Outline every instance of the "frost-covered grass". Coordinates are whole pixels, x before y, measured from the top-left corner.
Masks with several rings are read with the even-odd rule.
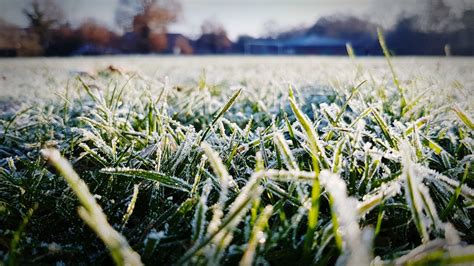
[[[472,61],[446,58],[392,58],[390,68],[385,59],[331,58],[212,58],[142,58],[60,59],[46,60],[41,68],[36,60],[0,61],[5,78],[1,80],[0,173],[0,254],[7,264],[48,264],[62,261],[68,264],[105,264],[113,261],[118,264],[273,264],[280,265],[309,264],[374,265],[415,263],[474,264],[473,203],[473,92]],[[104,68],[110,63],[124,67],[119,71]]]

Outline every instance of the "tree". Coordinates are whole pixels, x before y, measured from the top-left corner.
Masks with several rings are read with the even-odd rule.
[[[226,34],[226,32],[222,24],[216,21],[215,21],[208,19],[206,20],[204,20],[201,26],[201,30],[202,34]]]
[[[474,54],[473,43],[473,37],[474,32],[472,24],[474,16],[474,12],[463,6],[464,11],[460,15],[455,15],[452,11],[453,6],[446,4],[443,0],[420,1],[424,11],[416,15],[401,17],[393,29],[387,32],[386,37],[387,44],[398,54],[402,55],[415,54],[440,55],[445,54],[445,47],[448,45],[451,54],[458,55],[470,55]]]
[[[377,25],[358,17],[350,16],[331,16],[320,18],[312,27],[308,29],[307,34],[313,34],[325,36],[327,37],[338,38],[355,42],[370,42],[375,39]]]
[[[64,13],[62,9],[55,0],[32,0],[28,6],[22,10],[24,14],[25,14],[29,21],[30,27],[34,34],[38,36],[40,44],[45,50],[48,47],[50,39],[50,33],[52,29],[60,26],[64,21]]]
[[[97,23],[93,20],[88,19],[79,26],[78,31],[80,37],[81,37],[82,41],[88,43],[104,47],[110,44],[114,37],[115,39],[115,34],[106,27]]]
[[[174,47],[173,48],[173,52],[177,54],[193,54],[193,48],[189,42],[189,40],[183,36],[178,36],[175,41]]]
[[[123,30],[128,31],[132,30],[137,32],[146,31],[165,32],[168,25],[177,21],[181,13],[181,4],[176,0],[120,0],[119,6],[116,12],[116,22]]]
[[[58,28],[51,31],[50,36],[51,40],[49,44],[47,49],[44,51],[44,55],[51,56],[68,56],[80,47],[81,43],[81,37],[77,30],[73,29],[69,24],[64,24]]]
[[[443,0],[421,0],[418,4],[420,9],[419,13],[411,17],[415,18],[413,22],[415,29],[424,32],[439,33],[454,30],[458,25],[456,18],[452,14],[451,10],[451,6],[447,5]]]
[[[168,45],[168,40],[166,34],[162,33],[151,33],[148,37],[148,41],[149,45],[148,48],[150,52],[160,52],[166,50],[166,49]]]
[[[176,0],[121,0],[116,13],[116,23],[125,31],[133,33],[133,45],[135,48],[130,50],[137,52],[160,52],[166,50],[168,41],[166,36],[168,24],[178,21],[181,10],[181,4]]]
[[[202,34],[200,38],[196,42],[197,52],[204,53],[226,53],[231,52],[233,43],[227,36],[227,34],[224,28],[220,23],[210,20],[205,20],[201,26]]]
[[[263,23],[263,37],[268,38],[277,38],[280,33],[283,32],[283,31],[276,21],[272,19],[271,19]]]

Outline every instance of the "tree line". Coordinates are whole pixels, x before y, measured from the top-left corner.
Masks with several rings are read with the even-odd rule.
[[[197,39],[193,40],[181,34],[168,32],[169,25],[180,20],[182,8],[178,0],[120,0],[115,15],[117,27],[121,29],[121,34],[98,22],[88,18],[76,26],[72,26],[68,21],[60,5],[54,0],[33,0],[23,10],[23,14],[28,19],[29,27],[21,28],[0,19],[0,56],[54,56],[120,54],[174,53],[185,54],[211,54],[244,53],[246,42],[258,40],[284,40],[314,35],[343,40],[355,45],[359,54],[377,55],[381,54],[376,36],[376,29],[381,26],[361,17],[349,16],[328,16],[318,19],[314,25],[270,34],[265,37],[256,38],[248,36],[240,36],[234,43],[229,39],[224,26],[212,21],[205,21],[201,28],[201,34]],[[465,9],[460,15],[452,16],[450,8],[443,0],[426,0],[426,9],[415,15],[401,14],[394,26],[385,30],[386,40],[395,55],[440,55],[444,54],[465,55],[474,55],[474,10]]]

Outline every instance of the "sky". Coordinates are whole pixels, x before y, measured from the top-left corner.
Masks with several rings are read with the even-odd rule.
[[[363,17],[386,26],[393,24],[396,18],[402,11],[409,12],[416,12],[416,6],[417,0],[181,0],[182,12],[180,20],[169,27],[169,31],[182,33],[191,37],[197,37],[201,32],[201,24],[207,20],[215,21],[223,25],[231,39],[235,40],[240,35],[249,35],[257,37],[265,34],[269,30],[283,30],[301,26],[309,26],[315,23],[319,17],[334,14],[349,14]],[[77,25],[86,18],[92,18],[96,21],[118,30],[115,24],[115,12],[120,0],[56,0],[63,8],[67,18],[73,25]],[[22,26],[27,26],[28,22],[22,13],[22,8],[28,4],[31,0],[0,0],[0,17],[9,22]],[[474,0],[447,0],[454,4],[467,3]]]

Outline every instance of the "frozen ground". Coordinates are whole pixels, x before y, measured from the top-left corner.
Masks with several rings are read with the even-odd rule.
[[[244,265],[313,265],[443,265],[474,262],[473,206],[474,96],[473,60],[469,58],[393,58],[393,70],[385,58],[305,57],[145,57],[128,57],[21,59],[0,59],[0,257],[14,265],[16,260],[20,264],[110,264],[109,249],[117,264],[140,265],[139,259],[147,264],[235,265],[239,261]],[[74,169],[88,186],[81,185]]]
[[[251,90],[265,90],[269,88],[280,87],[286,90],[286,84],[290,83],[298,87],[330,86],[335,87],[354,86],[358,79],[365,79],[383,83],[390,82],[389,69],[383,57],[361,58],[354,61],[346,57],[316,57],[312,56],[296,57],[194,57],[133,56],[129,57],[46,58],[16,59],[0,59],[0,97],[16,96],[20,99],[31,98],[42,98],[54,96],[54,92],[65,90],[65,86],[78,75],[93,76],[111,66],[129,74],[134,73],[149,80],[163,82],[167,76],[170,85],[175,86],[195,85],[205,71],[207,82],[227,87],[244,86]],[[395,69],[401,82],[417,90],[426,85],[436,90],[453,90],[453,82],[457,81],[461,85],[472,90],[474,83],[474,60],[469,58],[421,57],[393,58]],[[363,77],[356,77],[358,67]]]

